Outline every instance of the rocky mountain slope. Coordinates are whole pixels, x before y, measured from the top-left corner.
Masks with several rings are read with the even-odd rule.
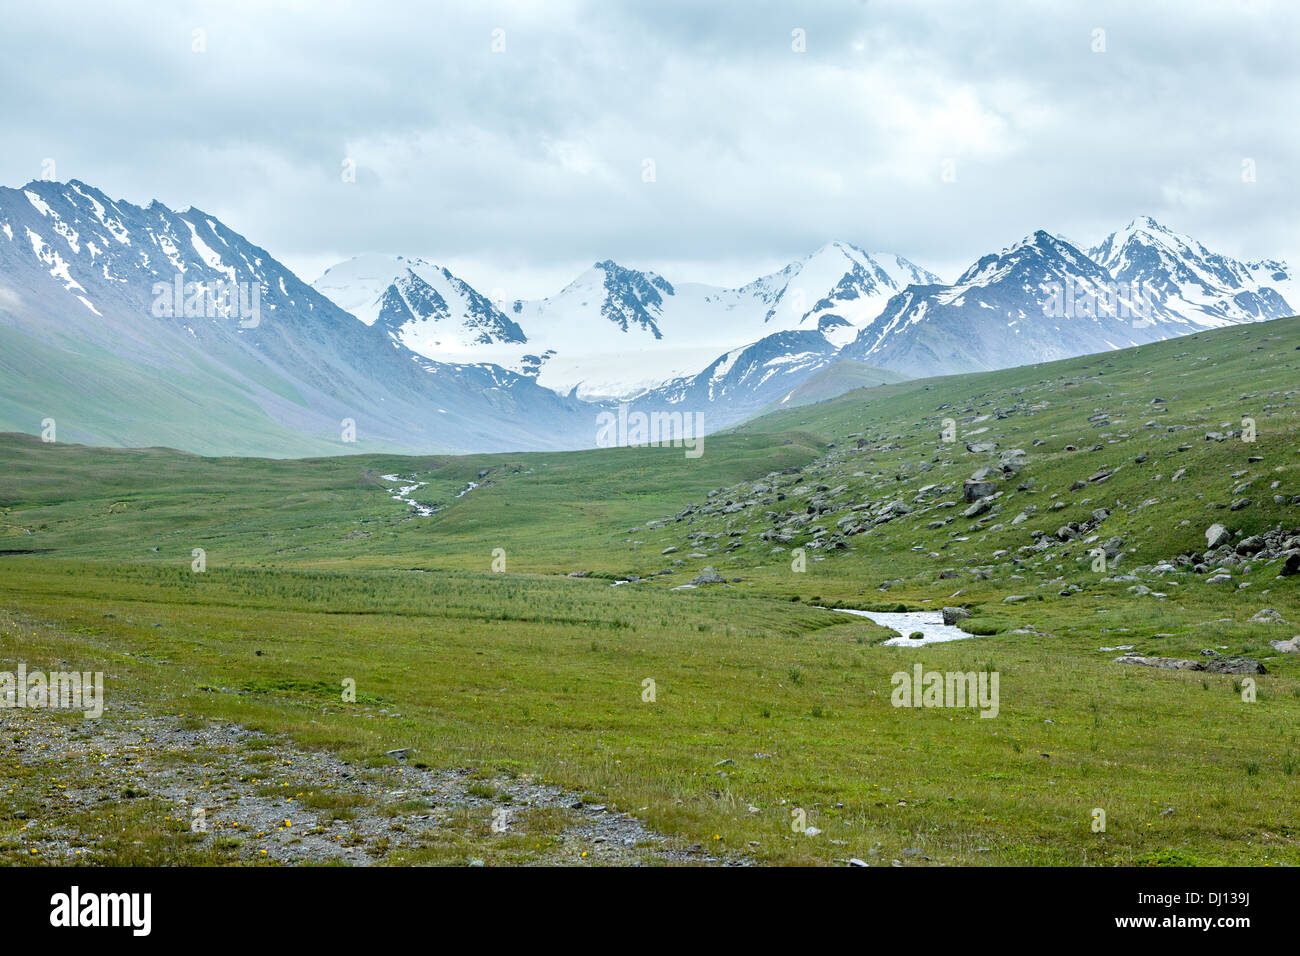
[[[1294,310],[1275,288],[1260,285],[1261,264],[1250,265],[1216,254],[1145,219],[1110,237],[1091,256],[1060,238],[1041,230],[999,253],[985,255],[951,285],[914,286],[899,295],[840,352],[840,356],[912,375],[990,370],[1129,347],[1220,326],[1289,316]],[[1286,276],[1285,267],[1274,263],[1272,275]]]
[[[586,444],[592,431],[592,410],[538,386],[531,378],[490,365],[436,363],[393,341],[385,326],[364,324],[307,285],[265,251],[197,208],[176,212],[157,202],[143,208],[115,200],[83,183],[33,182],[21,189],[0,189],[0,350],[6,373],[0,380],[0,428],[36,432],[52,419],[59,440],[122,445],[165,444],[205,453],[281,456],[349,450],[348,427],[370,448],[421,449],[556,447]],[[478,301],[467,289],[464,302]]]

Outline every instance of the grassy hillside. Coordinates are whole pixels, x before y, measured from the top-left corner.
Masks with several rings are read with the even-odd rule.
[[[51,345],[0,323],[0,424],[38,436],[47,417],[56,421],[59,441],[82,442],[89,436],[126,443],[134,436],[147,434],[180,447],[225,446],[258,449],[277,455],[307,454],[330,446],[346,452],[350,446],[322,437],[307,437],[290,427],[276,423],[248,396],[245,383],[236,383],[210,366],[197,369],[156,368],[132,363],[86,341],[77,342],[77,353],[51,353]],[[239,370],[248,380],[268,388],[283,387],[283,383],[268,379],[265,369],[251,362]],[[202,404],[193,397],[198,391],[190,378],[201,373],[205,378]],[[301,396],[286,394],[286,400],[301,402]]]
[[[380,773],[391,749],[409,747],[423,766],[547,782],[631,813],[684,847],[763,862],[924,864],[1300,863],[1293,797],[1300,760],[1300,658],[1269,645],[1300,633],[1300,575],[1279,576],[1300,523],[1300,320],[1288,319],[1048,365],[886,385],[765,417],[707,441],[698,460],[670,448],[435,458],[368,456],[297,461],[205,459],[164,450],[113,451],[0,438],[0,661],[54,669],[62,660],[109,674],[108,724],[124,709],[243,724]],[[122,828],[65,811],[28,750],[0,749],[13,794],[0,808],[0,859],[42,862],[66,858],[74,842],[41,831],[61,827],[91,861],[258,862],[274,837],[249,833],[219,844],[169,825],[177,810],[149,788],[127,799],[120,778],[62,770],[72,791],[99,792]],[[554,840],[490,832],[474,813],[429,824],[416,806],[395,812],[393,843],[369,845],[379,862],[556,860]],[[922,668],[1000,674],[1000,712],[891,706],[892,675]],[[912,648],[879,645],[890,631],[819,605],[873,609],[966,608],[969,640]],[[1160,669],[1116,662],[1126,645],[1145,655],[1209,662],[1205,650],[1263,661],[1264,675]],[[677,590],[709,566],[729,581]],[[406,497],[438,511],[425,518],[391,495],[421,481]],[[38,740],[50,727],[34,724],[4,740]],[[983,468],[981,494],[968,502],[963,483]],[[1205,530],[1222,523],[1224,543],[1208,554]],[[816,836],[791,830],[792,811],[803,811]],[[337,687],[354,678],[358,702],[341,702]],[[191,571],[193,548],[205,549],[206,571]],[[359,825],[331,819],[322,832]]]

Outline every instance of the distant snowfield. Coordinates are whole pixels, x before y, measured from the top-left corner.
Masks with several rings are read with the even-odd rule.
[[[697,283],[672,284],[656,274],[624,268],[610,261],[597,263],[552,297],[526,301],[491,301],[439,266],[414,257],[361,256],[333,266],[313,284],[317,290],[370,326],[380,321],[402,345],[433,360],[450,363],[490,363],[534,377],[543,387],[586,400],[629,399],[668,382],[697,375],[723,354],[735,353],[773,333],[794,330],[819,331],[835,349],[848,343],[879,314],[891,297],[912,282],[937,283],[939,278],[895,254],[871,255],[847,243],[833,242],[780,271],[734,290]],[[509,331],[517,325],[523,341]]]

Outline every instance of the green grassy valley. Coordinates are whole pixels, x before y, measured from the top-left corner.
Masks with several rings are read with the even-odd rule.
[[[1294,798],[1300,777],[1300,653],[1278,647],[1300,631],[1300,318],[1282,319],[1065,361],[975,375],[893,382],[765,416],[706,440],[699,459],[671,446],[430,458],[370,454],[306,460],[203,458],[165,449],[99,449],[0,435],[0,669],[104,671],[103,721],[47,711],[0,709],[0,860],[9,863],[706,863],[924,865],[1300,865]],[[969,707],[895,707],[894,674],[928,671],[999,675],[997,716]],[[919,646],[883,644],[894,632],[844,610],[938,612],[947,607],[969,639]],[[262,736],[265,759],[249,759],[228,733]],[[206,807],[208,831],[188,825],[194,806]]]

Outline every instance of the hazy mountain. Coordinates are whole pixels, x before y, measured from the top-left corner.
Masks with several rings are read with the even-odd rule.
[[[116,200],[81,182],[33,182],[21,189],[0,189],[0,358],[6,370],[0,385],[0,428],[36,432],[45,418],[54,418],[60,440],[123,445],[165,444],[206,453],[293,455],[353,449],[451,450],[560,447],[589,442],[592,410],[538,386],[531,378],[490,366],[436,363],[405,348],[379,323],[368,327],[296,277],[266,252],[200,209],[173,211],[157,201],[144,208]],[[344,442],[345,419],[355,423],[358,444]]]

